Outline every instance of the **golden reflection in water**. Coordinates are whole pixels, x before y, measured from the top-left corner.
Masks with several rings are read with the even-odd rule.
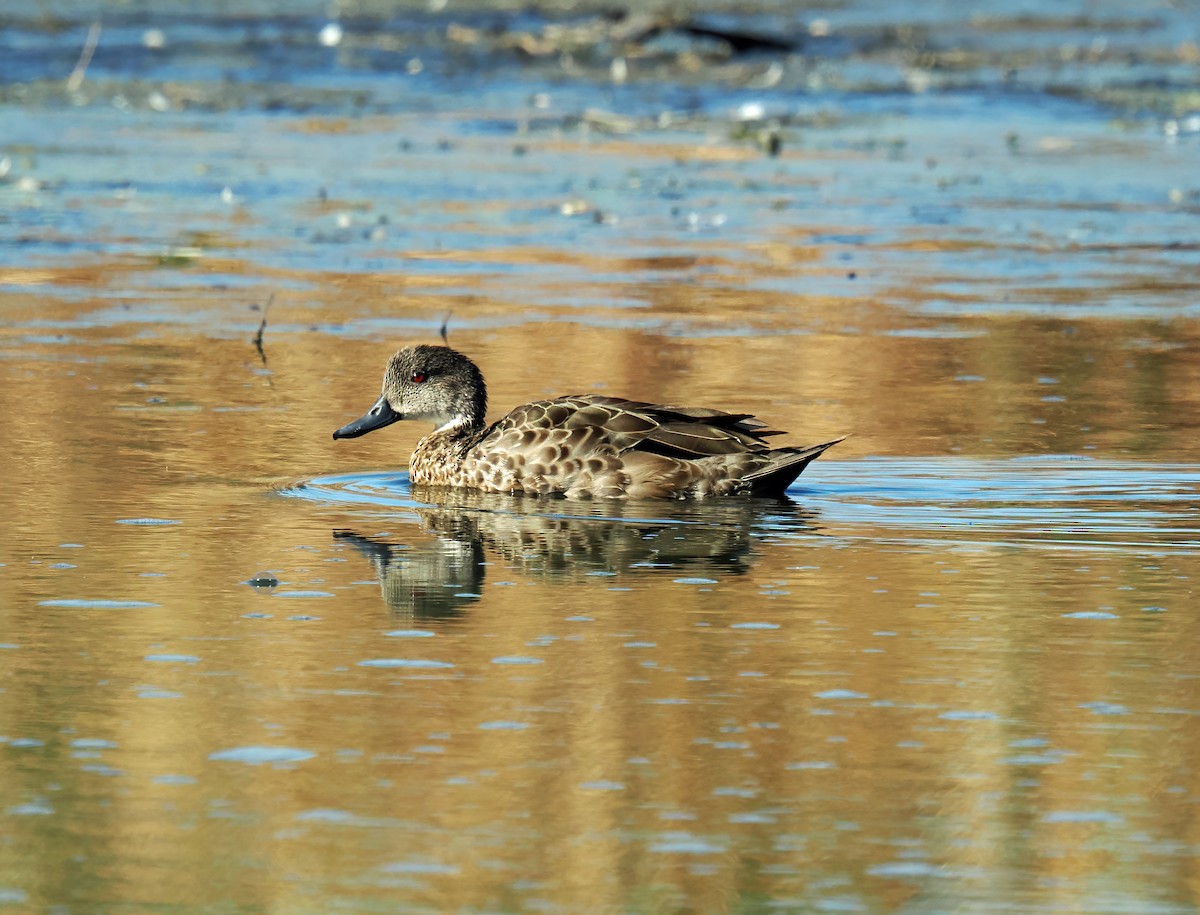
[[[381,512],[272,494],[271,487],[334,472],[401,467],[420,430],[401,425],[346,446],[328,432],[372,402],[392,341],[267,328],[268,376],[244,333],[218,339],[180,327],[82,321],[57,340],[15,325],[0,334],[0,448],[6,456],[0,549],[3,626],[0,771],[10,843],[0,848],[0,872],[37,907],[131,904],[311,911],[386,903],[439,911],[554,906],[567,911],[749,911],[769,900],[804,911],[819,902],[879,911],[997,899],[1069,910],[1081,898],[1147,898],[1183,906],[1197,902],[1196,764],[1195,617],[1187,612],[1198,563],[1190,550],[1020,548],[962,541],[922,547],[888,536],[860,538],[815,512],[750,506],[693,530],[666,510],[653,525],[477,508]],[[865,455],[1010,455],[1049,450],[1172,461],[1191,453],[1197,385],[1194,323],[1057,322],[1009,317],[958,322],[977,336],[899,336],[912,323],[862,301],[803,300],[666,286],[648,292],[655,313],[681,322],[737,313],[766,331],[747,336],[669,336],[547,322],[536,326],[452,329],[452,341],[484,365],[497,412],[529,398],[581,389],[751,410],[803,442],[850,430],[855,437],[811,467],[800,483],[821,488],[822,463]],[[294,748],[312,756],[257,765],[209,758],[234,747]],[[333,301],[294,307],[333,324],[344,314]],[[83,317],[107,304],[51,302],[54,315]],[[116,608],[47,605],[60,600],[144,602]],[[346,280],[337,294],[369,299],[368,280]],[[243,582],[268,569],[282,584],[257,591]],[[282,326],[293,303],[281,294],[271,315]],[[452,666],[362,666],[401,659]],[[1109,607],[1115,619],[1069,618]]]

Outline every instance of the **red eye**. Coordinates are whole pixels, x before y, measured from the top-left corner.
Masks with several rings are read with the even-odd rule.
[[[411,377],[411,381],[418,384],[423,383],[427,378],[427,374],[423,372],[417,372],[413,373]]]

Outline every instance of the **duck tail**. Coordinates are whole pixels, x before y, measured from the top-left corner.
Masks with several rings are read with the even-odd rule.
[[[810,463],[835,444],[845,440],[849,436],[844,436],[815,446],[776,449],[770,452],[772,460],[762,468],[752,472],[743,477],[743,482],[747,484],[750,494],[762,497],[783,497],[786,490]]]

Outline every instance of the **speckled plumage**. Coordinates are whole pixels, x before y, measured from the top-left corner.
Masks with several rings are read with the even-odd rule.
[[[468,488],[487,492],[559,494],[572,498],[699,498],[739,494],[779,497],[811,461],[842,438],[809,447],[770,447],[764,438],[778,434],[749,414],[732,414],[710,409],[673,407],[594,395],[571,395],[522,405],[489,427],[484,422],[488,398],[482,374],[470,359],[447,347],[421,345],[400,350],[392,357],[385,371],[382,396],[367,414],[335,432],[334,439],[354,437],[401,419],[429,419],[437,428],[418,442],[409,466],[412,483]]]

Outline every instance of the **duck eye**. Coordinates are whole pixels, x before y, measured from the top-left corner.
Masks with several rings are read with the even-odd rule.
[[[418,384],[422,383],[428,378],[427,374],[423,372],[418,371],[411,374],[411,381]]]

